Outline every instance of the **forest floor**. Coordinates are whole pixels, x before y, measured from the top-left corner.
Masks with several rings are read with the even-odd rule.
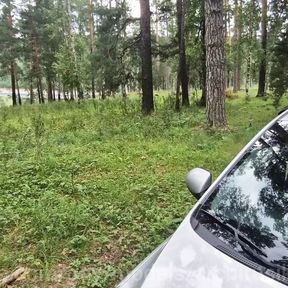
[[[156,112],[150,117],[143,117],[139,110],[140,102],[135,97],[124,102],[120,99],[74,103],[55,103],[47,105],[28,105],[21,107],[4,107],[0,108],[0,249],[0,279],[20,266],[26,268],[26,273],[15,283],[15,287],[112,287],[135,265],[172,233],[196,201],[185,187],[184,179],[189,169],[199,166],[212,171],[214,179],[260,128],[277,115],[270,99],[266,101],[252,97],[249,102],[242,97],[227,101],[229,129],[225,131],[208,130],[205,124],[205,109],[199,108],[195,104],[179,113],[172,111],[170,98],[158,96]]]

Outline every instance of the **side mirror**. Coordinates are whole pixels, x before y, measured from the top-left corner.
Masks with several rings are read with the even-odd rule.
[[[195,168],[188,173],[186,179],[186,183],[189,190],[197,199],[201,199],[200,198],[209,187],[211,186],[212,182],[212,174],[208,171],[201,168]]]

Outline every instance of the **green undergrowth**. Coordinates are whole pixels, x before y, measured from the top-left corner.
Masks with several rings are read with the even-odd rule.
[[[113,287],[128,271],[174,231],[196,201],[187,191],[184,180],[189,169],[199,166],[211,170],[215,178],[257,131],[277,114],[270,100],[264,101],[253,97],[248,101],[241,97],[227,102],[229,128],[224,131],[208,129],[205,123],[205,110],[194,105],[177,114],[171,107],[172,99],[158,96],[155,114],[148,117],[142,116],[139,110],[140,102],[136,96],[129,100],[111,99],[78,103],[58,103],[17,107],[1,107],[0,112],[0,249],[0,276],[8,274],[21,265],[29,272],[15,285],[21,287]]]

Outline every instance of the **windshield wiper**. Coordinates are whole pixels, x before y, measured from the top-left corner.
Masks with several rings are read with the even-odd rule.
[[[267,254],[264,252],[239,231],[231,225],[225,221],[222,220],[208,211],[202,208],[199,210],[207,215],[223,227],[230,231],[234,236],[236,240],[244,251],[268,268],[275,270],[276,270],[277,274],[279,270],[283,271],[284,273],[288,273],[288,269],[283,266],[275,264],[272,263],[263,258],[260,254],[266,257],[267,259]]]
[[[225,228],[229,230],[233,233],[236,240],[241,246],[241,247],[244,246],[245,250],[252,250],[248,252],[251,253],[249,254],[255,253],[250,247],[252,246],[258,253],[266,257],[267,257],[267,254],[265,253],[245,236],[239,231],[231,225],[225,221],[222,220],[208,211],[202,208],[200,210],[210,217],[211,218],[212,218],[218,223]],[[243,239],[245,240],[241,240],[240,237]]]

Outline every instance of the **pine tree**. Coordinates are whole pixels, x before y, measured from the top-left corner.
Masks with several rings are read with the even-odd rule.
[[[149,0],[140,0],[141,14],[141,25],[140,23],[141,31],[141,46],[142,68],[142,94],[143,92],[142,101],[142,110],[144,114],[150,114],[154,110],[153,89],[152,63],[151,39],[151,28],[150,21],[151,23],[150,14],[150,5]]]
[[[270,74],[271,82],[271,90],[273,91],[274,101],[274,106],[278,106],[281,99],[288,89],[288,48],[287,50],[288,44],[288,24],[283,30],[279,35],[278,40],[272,50],[272,65]]]
[[[223,9],[223,0],[205,0],[206,26],[206,37],[205,39],[207,55],[206,65],[207,73],[206,81],[207,95],[207,117],[209,125],[215,127],[226,127],[225,98],[225,68],[224,45],[224,32]]]
[[[12,102],[13,106],[17,106],[16,83],[16,79],[17,63],[16,63],[18,55],[18,51],[19,47],[18,47],[16,35],[17,31],[13,22],[14,18],[13,12],[14,14],[15,8],[14,3],[10,0],[3,0],[2,5],[3,5],[2,10],[2,14],[0,20],[0,46],[1,48],[0,53],[1,67],[5,74],[10,74],[12,95]]]
[[[234,35],[233,40],[234,59],[233,88],[233,92],[236,92],[240,90],[241,86],[241,72],[242,60],[241,62],[242,56],[242,25],[242,16],[243,0],[234,0]]]
[[[262,0],[262,10],[261,31],[261,39],[262,55],[259,70],[259,78],[258,91],[257,96],[260,97],[264,97],[266,93],[266,85],[267,55],[267,49],[268,33],[267,29],[268,23],[268,5],[267,0]]]
[[[179,66],[178,70],[179,76],[178,75],[180,83],[181,81],[182,99],[182,105],[185,106],[189,106],[188,80],[187,70],[186,57],[185,33],[185,26],[186,4],[186,0],[177,0],[177,17],[178,35],[179,57]],[[178,93],[176,94],[179,94],[179,90]]]
[[[21,19],[19,23],[22,43],[22,54],[25,60],[27,66],[27,70],[29,70],[27,77],[29,79],[30,93],[30,103],[33,103],[35,101],[34,96],[34,89],[36,89],[38,97],[38,103],[45,103],[44,97],[43,76],[43,72],[41,60],[41,26],[42,14],[39,8],[41,7],[40,3],[37,5],[32,5],[28,4],[20,13]]]

